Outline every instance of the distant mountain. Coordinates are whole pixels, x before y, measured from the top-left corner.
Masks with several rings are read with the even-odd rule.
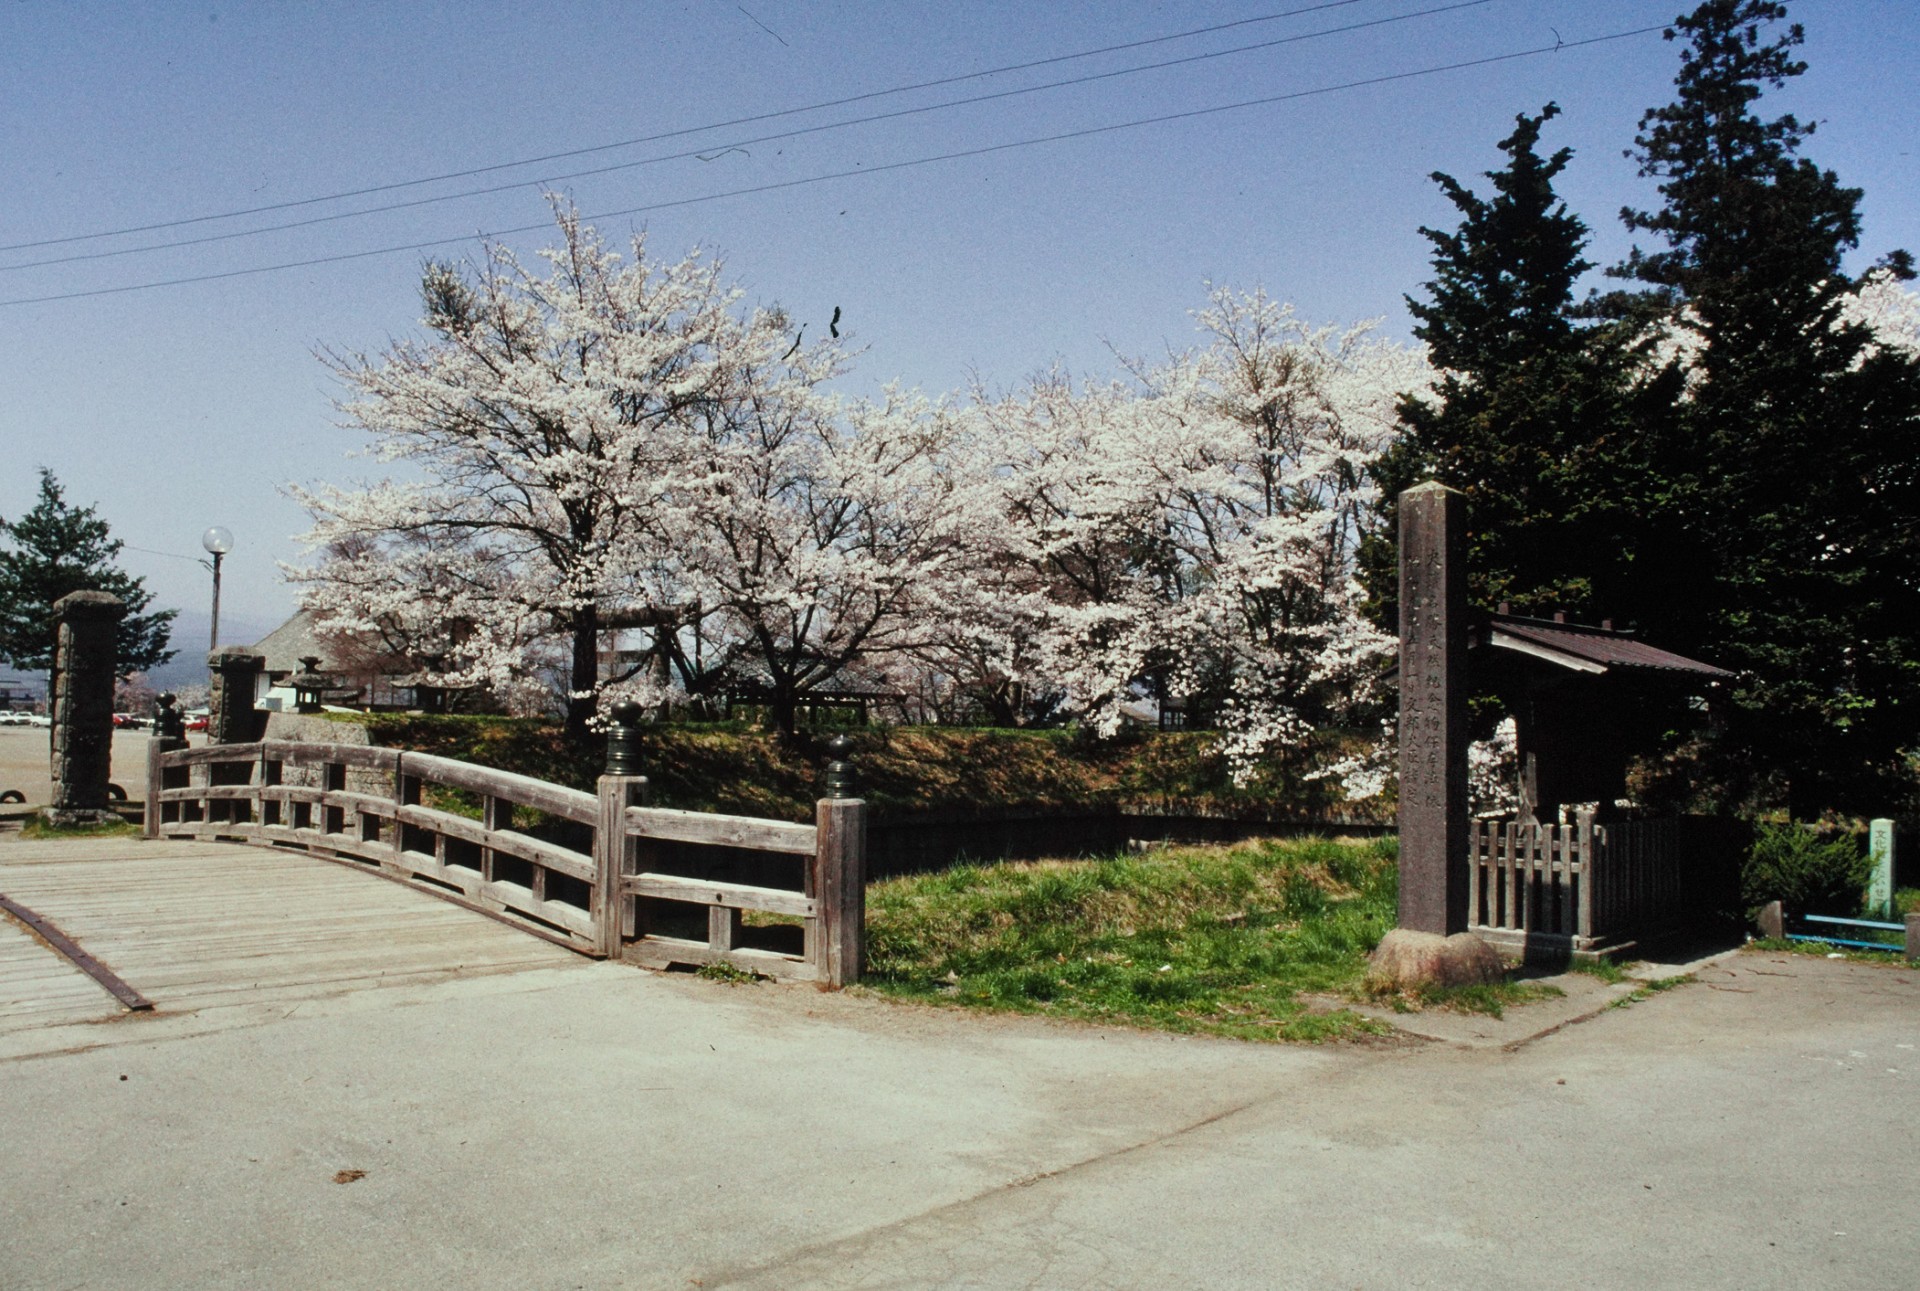
[[[163,689],[203,683],[207,680],[206,658],[212,619],[206,611],[181,610],[173,623],[169,645],[176,651],[174,659],[149,671],[146,676],[150,685]],[[280,625],[278,621],[267,622],[244,616],[231,616],[222,612],[220,636],[222,645],[251,645],[265,637]]]

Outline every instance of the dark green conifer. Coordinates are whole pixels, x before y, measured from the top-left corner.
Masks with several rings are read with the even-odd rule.
[[[139,578],[126,575],[115,563],[123,544],[110,536],[109,525],[90,507],[72,507],[50,471],[42,469],[37,504],[14,521],[0,520],[0,641],[0,656],[19,668],[37,670],[51,667],[55,633],[50,607],[63,596],[78,590],[100,590],[118,597],[128,606],[118,635],[118,670],[122,676],[150,669],[174,656],[167,643],[175,610],[147,612],[152,597]]]
[[[1789,114],[1767,119],[1755,111],[1759,98],[1806,70],[1793,53],[1804,37],[1778,0],[1709,0],[1675,23],[1667,37],[1685,41],[1674,102],[1645,113],[1632,155],[1664,199],[1659,209],[1622,211],[1629,229],[1656,235],[1664,246],[1635,252],[1614,273],[1648,285],[1638,300],[1614,300],[1622,316],[1658,315],[1696,348],[1674,452],[1662,461],[1658,489],[1688,526],[1671,559],[1698,563],[1706,577],[1660,615],[1679,644],[1744,673],[1720,745],[1723,771],[1748,794],[1766,797],[1768,779],[1784,778],[1796,814],[1837,806],[1884,809],[1905,749],[1915,745],[1915,696],[1920,693],[1920,597],[1916,596],[1915,432],[1920,429],[1920,372],[1910,357],[1878,349],[1866,329],[1843,322],[1848,296],[1858,288],[1843,259],[1860,242],[1860,192],[1798,154],[1815,127]]]

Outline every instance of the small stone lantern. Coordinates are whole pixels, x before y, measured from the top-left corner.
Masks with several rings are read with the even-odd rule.
[[[318,671],[319,656],[300,656],[303,669],[289,678],[288,683],[294,691],[296,712],[303,714],[313,714],[321,711],[323,694],[334,684],[331,677]]]

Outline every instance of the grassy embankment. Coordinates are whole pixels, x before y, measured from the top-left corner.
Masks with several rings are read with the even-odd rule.
[[[1381,1033],[1389,1028],[1340,1004],[1370,999],[1365,984],[1367,954],[1394,921],[1397,847],[1392,839],[1256,841],[1232,847],[1175,848],[1094,861],[995,864],[890,880],[868,888],[868,990],[899,998],[1253,1040],[1327,1040]],[[1436,1004],[1499,1014],[1504,1006],[1552,993],[1551,988],[1512,984],[1384,1001],[1404,1009]]]
[[[1098,810],[1115,807],[1202,814],[1267,815],[1289,819],[1390,819],[1390,806],[1370,802],[1362,812],[1339,801],[1335,788],[1278,766],[1264,769],[1245,785],[1235,785],[1210,733],[1154,733],[1101,742],[1081,739],[1071,732],[906,727],[849,729],[863,796],[882,817],[941,812],[965,814]],[[790,743],[741,724],[672,724],[640,727],[641,750],[656,805],[803,821],[812,819],[828,733],[804,734]],[[342,714],[335,719],[365,724],[374,743],[449,756],[591,791],[602,764],[598,749],[572,749],[552,722],[516,719]]]

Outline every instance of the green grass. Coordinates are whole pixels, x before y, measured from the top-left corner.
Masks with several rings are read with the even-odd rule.
[[[1884,950],[1878,950],[1838,945],[1822,941],[1804,941],[1788,939],[1758,938],[1747,944],[1746,950],[1762,952],[1779,952],[1823,958],[1841,957],[1850,961],[1877,964],[1904,964],[1903,943],[1898,941],[1888,943]]]
[[[729,985],[751,984],[758,980],[756,974],[739,968],[730,963],[722,961],[702,965],[694,975],[705,980],[720,982]]]
[[[1683,974],[1649,981],[1629,994],[1613,1002],[1609,1008],[1625,1008],[1682,985],[1691,980],[1690,976]]]
[[[1305,839],[1251,843],[1229,848],[1179,848],[1094,861],[1014,863],[967,867],[873,884],[868,893],[868,989],[894,997],[1175,1031],[1260,1040],[1323,1040],[1384,1032],[1386,1027],[1347,1008],[1313,1009],[1302,995],[1359,996],[1367,954],[1394,921],[1395,842]]]
[[[1497,1019],[1503,1017],[1505,1008],[1564,996],[1564,990],[1550,984],[1509,980],[1496,983],[1459,987],[1426,987],[1414,992],[1396,992],[1375,997],[1383,1000],[1400,1012],[1408,1012],[1427,1007],[1436,1007],[1488,1015]]]
[[[109,837],[128,837],[141,835],[141,826],[122,820],[92,825],[57,827],[47,822],[45,818],[36,814],[25,819],[22,823],[21,833],[23,838],[39,840],[62,839],[87,839]]]
[[[1593,977],[1607,984],[1617,984],[1627,979],[1627,975],[1624,965],[1610,958],[1602,957],[1593,959],[1575,960],[1567,966],[1569,971]]]

